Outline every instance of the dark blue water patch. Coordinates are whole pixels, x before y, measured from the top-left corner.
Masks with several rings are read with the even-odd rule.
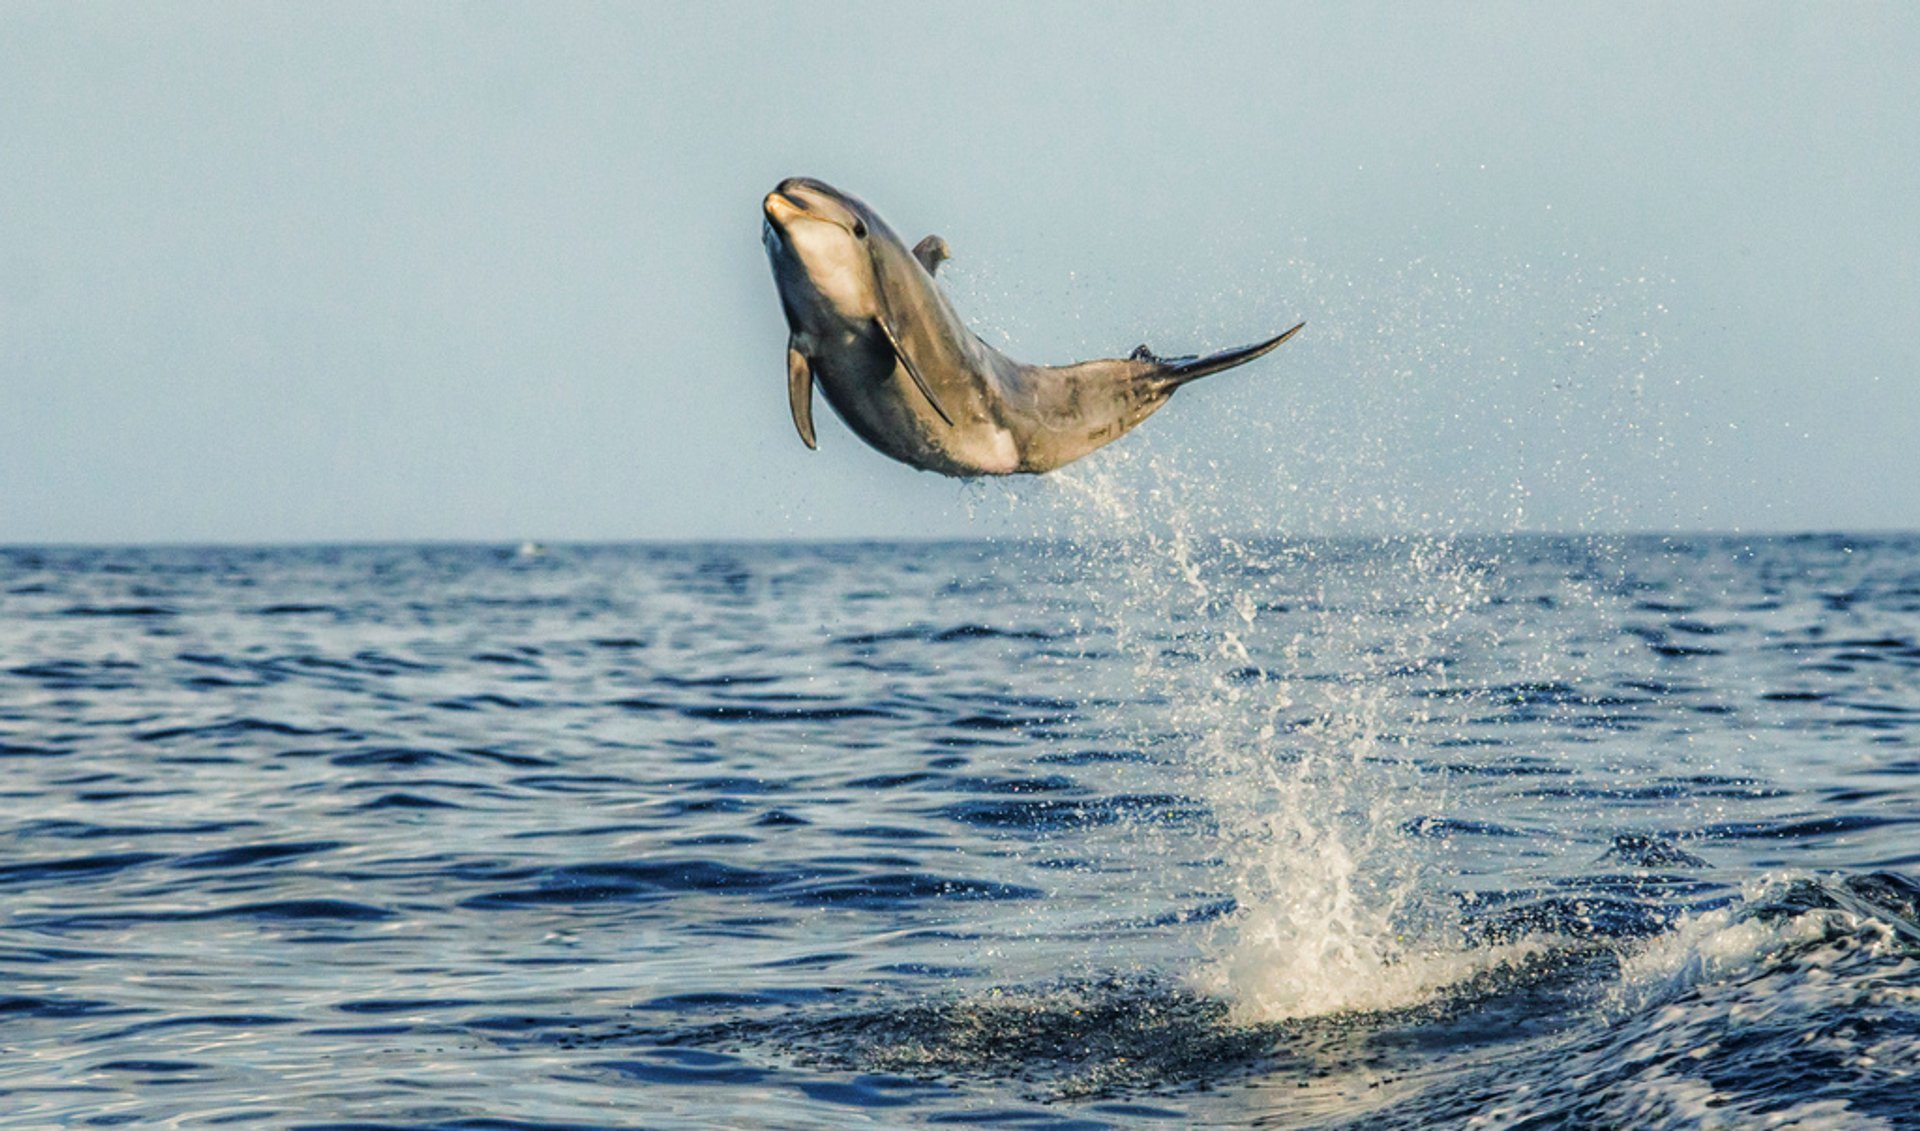
[[[1042,776],[971,777],[952,779],[951,788],[956,791],[992,795],[1049,794],[1077,790],[1079,785],[1070,778],[1055,774]]]
[[[995,640],[1014,641],[1047,642],[1059,639],[1059,634],[1038,628],[1014,628],[993,626],[977,623],[965,623],[941,628],[923,622],[900,628],[882,631],[850,634],[833,638],[832,645],[869,653],[881,646],[912,643],[946,645]]]
[[[1141,751],[1128,749],[1099,749],[1095,748],[1043,754],[1033,760],[1039,765],[1088,766],[1108,764],[1149,764],[1155,762],[1153,758]]]
[[[1112,1131],[1112,1123],[1063,1115],[1041,1109],[1011,1108],[997,1108],[985,1110],[949,1111],[935,1112],[927,1117],[927,1123],[941,1125],[1006,1127],[1036,1131]]]
[[[900,1107],[924,1102],[931,1097],[949,1094],[951,1089],[901,1077],[869,1074],[861,1074],[848,1081],[801,1081],[796,1085],[809,1099],[838,1106],[877,1109]]]
[[[139,619],[170,618],[180,616],[178,608],[148,604],[123,604],[105,605],[79,604],[60,609],[60,616],[82,618],[126,618]]]
[[[680,714],[691,719],[721,722],[778,723],[797,722],[839,722],[857,720],[887,720],[900,718],[896,712],[871,706],[834,706],[830,707],[770,706],[746,704],[704,704],[677,708]]]
[[[498,709],[520,711],[538,710],[549,705],[546,701],[532,698],[510,696],[493,693],[483,693],[435,700],[430,703],[433,707],[444,710],[467,711],[482,711],[490,709]]]
[[[88,1034],[77,1039],[87,1043],[109,1043],[159,1032],[200,1029],[249,1031],[295,1024],[295,1018],[260,1013],[209,1014],[185,1014],[144,1020],[106,1031]]]
[[[922,771],[908,771],[896,773],[873,775],[853,779],[845,782],[846,788],[857,789],[886,790],[932,782],[940,782],[946,780],[943,775]]]
[[[772,1075],[768,1071],[748,1065],[732,1057],[688,1049],[656,1049],[648,1058],[594,1062],[591,1066],[618,1073],[647,1084],[674,1085],[740,1086],[762,1083]]]
[[[729,848],[761,843],[761,838],[745,834],[731,833],[715,833],[673,838],[665,842],[667,846],[676,849],[700,849]]]
[[[139,667],[135,664],[109,662],[93,663],[75,660],[58,660],[17,666],[6,669],[9,675],[38,682],[46,690],[93,690],[110,691],[131,689],[137,684],[129,675]]]
[[[208,724],[167,727],[137,733],[134,737],[147,742],[164,742],[187,738],[212,740],[219,744],[250,741],[262,736],[303,738],[326,737],[358,741],[362,736],[351,729],[331,726],[309,727],[267,719],[242,717]]]
[[[449,751],[417,747],[374,746],[358,748],[331,754],[328,759],[335,765],[348,768],[370,766],[410,768],[442,764],[471,765],[473,758]]]
[[[72,883],[78,880],[103,878],[165,858],[163,854],[138,852],[102,854],[10,864],[0,864],[0,887]]]
[[[1510,706],[1560,706],[1590,702],[1574,685],[1563,681],[1509,683],[1484,687],[1474,686],[1446,686],[1421,689],[1415,693],[1434,700],[1466,699]]]
[[[1519,796],[1545,800],[1568,799],[1601,802],[1644,802],[1681,800],[1692,796],[1694,788],[1683,780],[1669,778],[1637,786],[1621,785],[1586,784],[1563,786],[1541,786],[1528,788]],[[1711,795],[1757,799],[1784,795],[1781,791],[1766,787],[1717,787]]]
[[[21,1017],[64,1019],[126,1015],[141,1013],[146,1011],[107,1001],[63,995],[51,996],[16,994],[0,994],[0,1020]]]
[[[1089,1106],[1094,1113],[1130,1119],[1175,1120],[1188,1118],[1188,1113],[1181,1110],[1136,1103],[1102,1103]]]
[[[303,1030],[304,1034],[319,1036],[389,1037],[417,1032],[417,1027],[408,1023],[391,1023],[385,1024],[311,1026]]]
[[[1493,736],[1459,736],[1439,739],[1431,744],[1436,749],[1498,749],[1511,746],[1511,739]]]
[[[1473,836],[1507,838],[1522,837],[1533,835],[1522,830],[1491,822],[1465,819],[1438,817],[1417,817],[1404,822],[1401,827],[1403,832],[1410,836],[1427,839],[1448,839],[1455,836]]]
[[[173,863],[174,867],[184,869],[224,870],[270,866],[341,848],[345,842],[334,840],[264,843],[211,850],[178,858]]]
[[[931,643],[949,643],[981,639],[998,639],[1040,641],[1050,641],[1058,638],[1056,634],[1035,629],[1012,629],[970,623],[939,630],[926,637]]]
[[[1144,795],[1122,795],[1093,799],[1062,799],[1048,798],[1018,801],[965,800],[933,811],[935,815],[976,827],[1010,830],[1045,831],[1108,825],[1126,821],[1154,824],[1185,824],[1207,816],[1204,808],[1189,800],[1172,795],[1152,794]]]
[[[260,827],[260,821],[244,819],[231,821],[170,825],[107,825],[64,819],[41,819],[22,823],[16,830],[16,835],[22,838],[50,837],[75,840],[156,837],[208,836]]]
[[[588,642],[596,648],[614,651],[627,651],[644,649],[650,646],[650,638],[635,636],[606,636],[590,638]]]
[[[1897,817],[1862,814],[1844,814],[1822,817],[1810,816],[1799,819],[1786,818],[1769,821],[1743,821],[1715,823],[1702,828],[1698,835],[1704,839],[1727,840],[1800,840],[1834,837],[1892,826],[1920,823],[1920,817]]]
[[[785,828],[804,827],[813,824],[805,818],[782,809],[771,809],[757,816],[753,823],[755,827],[766,828]]]
[[[278,617],[324,615],[339,618],[346,616],[346,611],[338,606],[327,604],[313,604],[292,602],[270,604],[258,607],[253,610],[254,615],[264,617]]]
[[[595,1019],[572,1014],[540,1014],[513,1013],[470,1018],[462,1022],[464,1027],[486,1032],[505,1034],[543,1034],[559,1031],[578,1030]]]
[[[653,803],[651,808],[654,815],[663,820],[671,820],[687,816],[744,813],[751,811],[752,806],[743,799],[721,796],[696,798],[668,798]]]
[[[331,1007],[337,1012],[355,1015],[381,1015],[427,1013],[466,1009],[487,1003],[481,999],[457,998],[376,998],[338,1003]]]
[[[923,841],[940,839],[944,835],[935,830],[913,827],[886,825],[865,825],[867,826],[835,828],[831,830],[831,835],[846,839],[886,841]]]
[[[1435,763],[1431,768],[1441,770],[1448,774],[1470,777],[1514,778],[1540,777],[1565,778],[1574,776],[1574,770],[1566,765],[1546,759],[1525,755],[1513,755],[1486,762],[1451,762]]]
[[[310,921],[380,922],[395,918],[395,913],[385,908],[365,903],[341,899],[289,899],[250,903],[201,912],[186,913],[173,917],[185,919],[235,918],[252,920],[297,922]]]
[[[1222,921],[1241,910],[1241,902],[1231,897],[1212,900],[1162,913],[1119,920],[1110,920],[1101,924],[1103,929],[1138,929],[1155,930]]]
[[[697,859],[651,863],[590,863],[519,872],[501,879],[534,880],[532,884],[463,899],[461,906],[472,908],[514,908],[644,901],[674,893],[695,892],[743,893],[767,890],[802,879],[802,873],[758,870],[733,866],[710,860]]]
[[[472,654],[468,657],[470,662],[487,665],[532,668],[538,669],[544,666],[540,658],[543,652],[536,648],[523,648],[518,651],[485,651]]]
[[[554,793],[601,793],[642,790],[644,783],[629,777],[607,774],[540,774],[514,777],[507,783],[515,788]]]
[[[153,923],[191,922],[217,920],[244,920],[265,923],[365,923],[386,921],[395,917],[395,913],[383,907],[344,899],[312,898],[262,901],[195,910],[85,911],[56,916],[33,917],[33,922],[59,929],[87,929]]]
[[[1666,627],[1673,631],[1688,635],[1703,636],[1715,636],[1746,631],[1745,626],[1736,624],[1716,625],[1682,617],[1668,621]]]
[[[518,769],[548,768],[560,763],[554,758],[506,750],[491,746],[462,746],[457,751],[460,755]]]
[[[208,1066],[200,1062],[150,1059],[142,1060],[112,1060],[91,1066],[93,1071],[152,1075],[204,1071]]]
[[[1843,709],[1881,715],[1920,719],[1920,707],[1894,703],[1874,702],[1855,699],[1833,699],[1832,705]]]
[[[665,672],[652,674],[652,681],[665,686],[687,689],[701,689],[763,686],[783,681],[781,676],[743,673],[726,673],[710,676],[682,676]]]
[[[290,1125],[290,1131],[647,1131],[650,1125],[642,1123],[618,1123],[596,1122],[592,1124],[483,1117],[468,1118],[434,1118],[426,1122],[409,1124],[373,1123],[304,1123]]]
[[[73,798],[78,801],[88,803],[105,803],[132,800],[151,800],[192,796],[193,791],[187,787],[143,789],[139,788],[84,790],[74,791]]]
[[[870,874],[838,882],[803,885],[787,897],[798,905],[847,907],[871,911],[900,910],[929,903],[940,904],[986,900],[1038,900],[1045,895],[1040,890],[1022,885],[915,873]]]
[[[793,790],[793,783],[787,781],[743,776],[729,776],[682,780],[669,783],[673,788],[733,795],[749,796],[785,792]]]
[[[978,968],[952,965],[909,962],[902,963],[889,963],[874,967],[875,972],[917,978],[953,979],[975,976],[980,973]]]
[[[1614,837],[1611,845],[1599,859],[1644,868],[1703,868],[1709,866],[1707,861],[1683,849],[1669,839],[1641,834],[1622,834]]]
[[[703,991],[669,994],[650,999],[632,1006],[636,1012],[696,1015],[706,1015],[777,1008],[782,1009],[848,996],[849,991],[837,986],[820,987],[768,987],[750,992],[726,991]]]
[[[809,969],[831,967],[854,959],[858,956],[849,952],[824,952],[766,961],[756,965],[765,969]]]
[[[1627,628],[1626,633],[1641,638],[1650,652],[1664,659],[1685,660],[1723,656],[1727,654],[1724,649],[1695,644],[1681,644],[1671,641],[1664,630]]]
[[[458,803],[407,791],[390,791],[354,807],[359,811],[374,812],[386,810],[412,811],[453,810],[466,808]]]

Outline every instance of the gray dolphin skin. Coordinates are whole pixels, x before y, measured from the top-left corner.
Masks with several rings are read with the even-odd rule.
[[[789,178],[764,198],[763,238],[789,327],[788,388],[792,417],[805,445],[816,448],[811,401],[815,383],[850,429],[879,452],[917,468],[957,477],[1049,472],[1096,450],[1140,424],[1185,383],[1260,358],[1300,330],[1304,322],[1266,341],[1201,357],[1160,358],[1141,345],[1129,357],[1038,367],[1009,359],[968,330],[933,277],[949,250],[941,238],[929,235],[911,250],[868,205],[851,195],[809,178]]]

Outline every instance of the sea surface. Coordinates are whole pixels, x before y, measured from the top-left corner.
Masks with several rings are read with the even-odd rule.
[[[1072,1127],[1920,1128],[1920,536],[1238,539],[1173,531],[1140,538],[892,544],[0,549],[0,1125],[291,1128]]]

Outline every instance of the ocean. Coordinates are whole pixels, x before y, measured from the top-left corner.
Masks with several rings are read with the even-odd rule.
[[[0,548],[0,1125],[327,1128],[1145,1127],[1920,1128],[1920,535],[1241,538],[1167,528],[1139,535],[952,543]]]

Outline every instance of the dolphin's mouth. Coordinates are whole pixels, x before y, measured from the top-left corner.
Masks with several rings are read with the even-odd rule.
[[[787,217],[808,212],[808,208],[804,202],[789,196],[779,190],[775,190],[767,195],[763,202],[763,211],[771,221],[778,222]]]

